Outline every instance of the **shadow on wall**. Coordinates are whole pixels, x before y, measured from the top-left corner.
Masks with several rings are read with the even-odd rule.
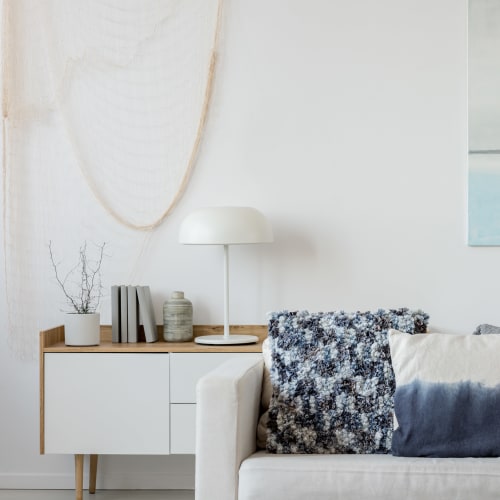
[[[335,249],[329,236],[324,237],[310,226],[301,226],[284,221],[274,224],[274,231],[275,241],[267,251],[268,260],[273,283],[274,295],[267,298],[273,303],[275,308],[288,308],[297,307],[298,300],[298,307],[315,307],[315,298],[322,290],[328,290],[328,282],[335,271],[335,264],[336,260]],[[304,294],[308,296],[308,300],[303,301]]]
[[[296,261],[299,267],[303,267],[310,263],[314,262],[317,252],[315,247],[313,238],[308,238],[304,232],[300,232],[294,225],[280,223],[274,227],[274,243],[271,244],[269,252],[273,260],[276,267],[285,267],[291,262]]]

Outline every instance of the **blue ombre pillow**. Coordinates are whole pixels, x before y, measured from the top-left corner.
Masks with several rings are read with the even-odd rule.
[[[500,335],[489,335],[485,336],[465,335],[430,334],[414,336],[395,330],[389,330],[389,341],[392,363],[396,381],[396,388],[394,397],[395,425],[392,440],[392,454],[397,456],[458,457],[500,457]]]

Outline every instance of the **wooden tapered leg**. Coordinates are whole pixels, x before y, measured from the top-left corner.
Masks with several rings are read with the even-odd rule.
[[[97,467],[98,461],[98,456],[97,454],[94,454],[90,455],[90,460],[89,483],[89,492],[90,494],[94,494],[96,489]]]
[[[75,488],[76,500],[83,500],[83,476],[84,454],[75,454]]]

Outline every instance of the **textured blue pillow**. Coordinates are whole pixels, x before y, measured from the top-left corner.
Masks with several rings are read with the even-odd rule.
[[[413,336],[391,330],[389,335],[392,360],[396,379],[395,404],[396,423],[392,443],[392,453],[397,456],[465,457],[500,456],[500,335],[460,335],[428,334],[424,336]]]
[[[388,329],[394,328],[411,333],[426,332],[428,317],[424,312],[405,309],[369,312],[344,312],[310,313],[306,311],[294,312],[283,311],[269,314],[268,335],[272,359],[270,374],[273,391],[270,402],[266,449],[273,453],[386,453],[390,451],[393,425],[393,395],[395,386],[388,343]]]

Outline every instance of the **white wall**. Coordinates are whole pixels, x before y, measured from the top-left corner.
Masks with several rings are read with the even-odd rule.
[[[196,324],[222,322],[221,250],[213,247],[181,247],[176,240],[181,219],[199,206],[232,204],[256,206],[269,216],[275,229],[275,244],[231,249],[231,323],[265,323],[265,312],[278,309],[345,310],[408,306],[428,311],[432,330],[467,333],[483,322],[500,324],[500,248],[471,248],[466,245],[467,145],[466,0],[310,0],[226,0],[219,62],[211,111],[197,165],[187,191],[174,213],[152,235],[135,272],[140,282],[152,285],[159,319],[161,303],[173,289],[183,289],[194,304]],[[2,331],[0,357],[2,408],[0,415],[0,487],[71,487],[73,468],[71,457],[38,456],[38,367],[35,361],[20,361],[7,345],[5,293],[2,289],[1,311]],[[183,487],[192,484],[193,460],[185,457],[104,457],[100,469],[107,475],[101,487]],[[117,250],[107,278],[111,284],[127,277]],[[106,236],[113,248],[113,234]]]

